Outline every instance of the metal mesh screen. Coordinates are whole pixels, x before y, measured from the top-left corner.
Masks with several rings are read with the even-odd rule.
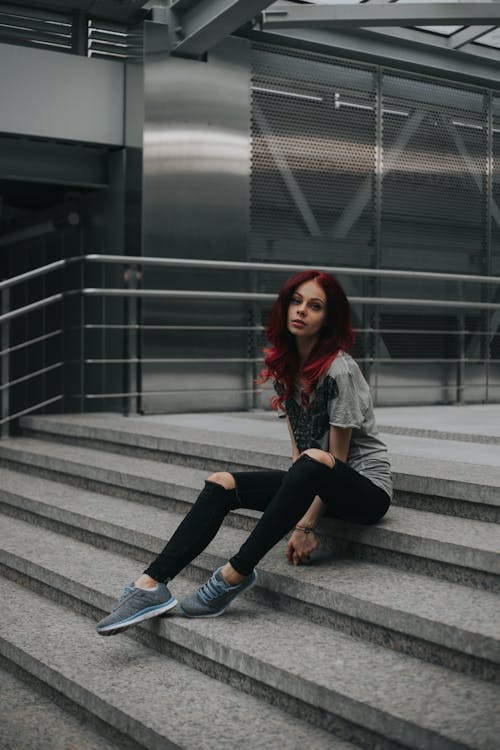
[[[500,274],[500,100],[486,90],[390,71],[287,48],[256,44],[252,54],[252,145],[250,258],[288,262],[479,274]],[[359,332],[355,353],[375,387],[379,403],[425,402],[492,398],[500,376],[495,370],[500,314],[449,309],[444,313],[432,307],[432,300],[497,301],[490,287],[474,283],[383,278],[377,281],[344,275],[338,276],[348,295],[428,299],[430,306],[353,305],[355,324]],[[286,278],[262,273],[258,288],[274,292]]]
[[[476,273],[483,273],[482,258],[486,181],[487,137],[485,96],[481,93],[405,78],[385,75],[382,83],[383,97],[383,178],[381,262],[385,267]]]
[[[254,49],[252,79],[252,129],[251,234],[250,255],[255,258],[277,258],[301,262],[308,256],[313,262],[368,263],[370,258],[372,233],[373,174],[375,159],[375,85],[372,71],[340,64],[326,57],[290,51],[276,55],[266,47],[259,46]],[[361,190],[362,200],[357,199]]]

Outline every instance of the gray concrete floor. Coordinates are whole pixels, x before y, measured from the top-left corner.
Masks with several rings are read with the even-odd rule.
[[[391,454],[435,459],[500,468],[500,405],[389,407],[376,409],[376,415],[381,435],[388,447]],[[144,423],[181,426],[254,437],[264,436],[276,440],[289,440],[286,424],[273,413],[262,411],[249,412],[196,413],[182,414],[154,415],[136,417]],[[390,428],[400,429],[406,434],[391,434]],[[476,442],[478,436],[495,442]],[[421,430],[431,430],[434,434],[422,435]]]

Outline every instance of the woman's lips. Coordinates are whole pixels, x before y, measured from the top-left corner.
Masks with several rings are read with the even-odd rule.
[[[298,328],[302,328],[305,327],[306,324],[303,322],[299,320],[292,320],[292,325]]]

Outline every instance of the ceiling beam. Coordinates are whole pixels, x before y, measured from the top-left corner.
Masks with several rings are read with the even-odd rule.
[[[496,63],[500,62],[500,50],[463,41],[456,46],[451,42],[459,33],[460,35],[467,30],[460,31],[448,37],[422,30],[410,28],[376,27],[363,29],[362,31],[371,36],[409,42],[413,45],[423,48],[435,48],[451,52],[464,53],[471,57],[476,57],[492,63]],[[473,27],[476,29],[481,28],[490,30],[495,27],[486,26],[488,27]],[[479,34],[475,37],[476,41],[482,34]]]
[[[272,4],[272,0],[176,0],[167,10],[167,21],[169,29],[170,49],[173,54],[189,57],[199,57],[207,52],[218,43],[242,26],[253,19],[265,8]]]
[[[381,26],[458,25],[485,24],[500,25],[500,3],[496,3],[491,0],[479,0],[475,2],[435,2],[389,3],[379,4],[367,3],[352,5],[341,4],[288,6],[275,7],[262,13],[262,24],[264,29],[271,30],[277,29],[312,28],[325,30],[329,28],[340,29]]]
[[[459,49],[468,43],[471,43],[480,37],[494,30],[495,26],[477,25],[473,26],[470,26],[451,35],[448,39],[449,47],[452,49]]]
[[[244,36],[255,41],[287,46],[292,46],[312,52],[318,52],[348,59],[354,59],[401,70],[406,70],[463,81],[470,84],[490,87],[500,91],[500,50],[488,50],[488,56],[483,57],[470,54],[462,50],[454,51],[441,47],[434,47],[403,40],[393,29],[394,37],[378,34],[376,30],[359,30],[355,32],[308,29],[303,29],[278,29],[272,33],[255,29],[250,32],[243,32]]]

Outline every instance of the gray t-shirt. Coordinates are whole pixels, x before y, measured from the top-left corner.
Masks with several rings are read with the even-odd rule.
[[[288,398],[284,404],[294,436],[297,447],[300,452],[313,447],[328,451],[330,426],[353,428],[347,462],[350,466],[382,489],[392,498],[392,480],[387,448],[378,435],[369,387],[354,359],[347,352],[340,351],[318,383],[310,398],[311,407],[305,410],[301,404],[301,395],[300,386],[296,387],[294,394]],[[276,392],[280,392],[280,384],[275,384]]]

